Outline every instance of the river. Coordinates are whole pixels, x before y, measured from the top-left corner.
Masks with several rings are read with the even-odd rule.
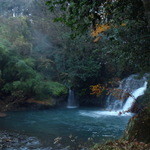
[[[120,116],[117,112],[113,112],[103,111],[98,108],[87,108],[82,108],[70,109],[62,108],[46,110],[30,111],[13,112],[9,112],[7,117],[3,118],[0,118],[0,130],[8,133],[20,135],[24,136],[28,143],[29,143],[28,139],[34,138],[32,148],[37,147],[35,148],[41,147],[45,148],[46,147],[52,147],[56,148],[60,147],[62,148],[68,146],[68,145],[74,147],[78,145],[83,145],[88,143],[87,141],[91,142],[104,142],[108,140],[116,139],[122,136],[126,126],[128,122],[132,115],[130,114]],[[25,144],[24,147],[31,149]],[[23,145],[17,145],[18,150],[18,147]],[[12,148],[13,150],[13,145]]]

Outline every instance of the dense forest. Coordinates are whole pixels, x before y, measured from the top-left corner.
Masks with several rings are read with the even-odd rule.
[[[0,3],[0,113],[0,117],[5,115],[3,112],[11,111],[41,109],[51,109],[63,106],[67,103],[67,98],[70,90],[74,92],[77,101],[79,106],[106,108],[106,104],[108,96],[106,91],[108,87],[112,89],[117,88],[122,80],[133,74],[139,75],[138,78],[139,79],[146,75],[147,85],[147,89],[144,95],[136,99],[136,103],[139,107],[134,106],[130,111],[134,112],[139,119],[133,118],[128,124],[127,132],[124,136],[124,140],[111,144],[101,145],[97,145],[92,149],[96,150],[111,149],[114,145],[114,150],[117,150],[117,146],[122,150],[122,145],[128,145],[123,149],[131,149],[133,144],[133,149],[146,150],[150,141],[149,132],[143,128],[149,128],[150,118],[149,119],[150,109],[150,80],[149,76],[150,68],[150,3],[148,0],[105,0],[98,1],[94,0],[81,0],[83,1],[65,0],[1,0]],[[96,85],[101,85],[101,89],[100,93],[92,94],[91,87],[98,87],[99,92],[100,86]],[[141,145],[136,143],[133,139],[137,139],[138,141],[148,143],[141,148]],[[142,119],[146,120],[142,127],[141,125]]]

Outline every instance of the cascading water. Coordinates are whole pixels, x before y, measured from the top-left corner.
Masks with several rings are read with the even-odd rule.
[[[74,91],[70,89],[69,90],[68,101],[67,108],[77,108],[78,107],[77,102],[75,98]]]
[[[146,80],[143,86],[144,87],[141,87],[134,91],[132,94],[133,97],[129,97],[126,102],[124,106],[123,107],[123,111],[125,111],[129,110],[132,106],[135,100],[136,99],[140,96],[143,95],[147,87],[147,83]]]
[[[125,97],[123,96],[127,93],[130,93],[131,95],[128,99],[124,101],[118,100],[114,97],[111,95],[108,97],[107,102],[107,109],[113,111],[128,111],[132,106],[135,101],[139,96],[143,95],[147,87],[147,84],[146,77],[140,78],[142,79],[137,79],[138,76],[136,75],[132,75],[127,78],[121,81],[121,82],[118,89],[121,89],[123,91],[121,95],[121,97]]]
[[[100,111],[102,110],[97,111],[93,111],[89,112],[84,111],[80,112],[81,115],[86,116],[95,117],[93,118],[108,116],[118,116],[120,114],[122,116],[129,116],[133,114],[131,113],[127,113],[126,111],[128,111],[132,106],[135,101],[139,96],[143,95],[147,87],[147,81],[146,77],[140,78],[142,79],[137,79],[138,76],[136,75],[132,75],[127,78],[121,81],[120,85],[119,85],[118,89],[121,89],[122,93],[121,92],[121,97],[123,98],[125,94],[129,93],[132,95],[125,100],[124,101],[118,100],[114,97],[112,95],[108,96],[107,102],[107,107],[105,111]],[[125,111],[126,113],[124,113]]]

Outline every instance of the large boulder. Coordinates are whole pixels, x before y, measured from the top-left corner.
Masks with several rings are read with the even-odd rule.
[[[146,108],[136,115],[130,119],[129,123],[124,135],[124,139],[130,141],[138,141],[146,143],[150,143],[150,107],[146,107]]]

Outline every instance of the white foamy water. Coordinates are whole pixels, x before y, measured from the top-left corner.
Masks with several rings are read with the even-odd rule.
[[[123,113],[120,115],[120,112],[122,111],[92,111],[88,112],[86,111],[80,111],[79,114],[83,116],[87,116],[97,118],[104,116],[132,116],[134,114],[130,113]]]
[[[139,96],[143,95],[147,87],[147,84],[149,83],[145,82],[143,86],[137,89],[132,93],[132,97],[130,96],[127,100],[123,107],[124,108],[116,111],[115,110],[109,111],[81,111],[78,113],[82,116],[87,116],[97,118],[104,116],[131,116],[134,114],[132,113],[128,113],[124,111],[128,111],[132,106],[135,101]]]
[[[139,96],[143,95],[147,87],[147,84],[149,83],[145,82],[143,86],[144,87],[141,87],[135,90],[132,94],[133,97],[130,96],[127,100],[124,106],[123,107],[123,111],[126,111],[130,109],[135,101],[135,98],[136,100]]]

